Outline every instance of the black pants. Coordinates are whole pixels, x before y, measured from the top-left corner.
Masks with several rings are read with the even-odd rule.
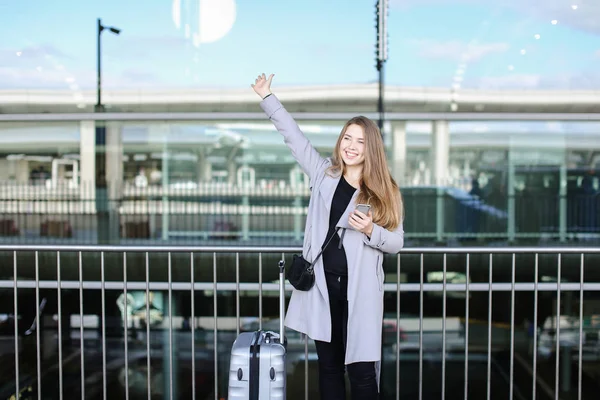
[[[332,330],[331,342],[315,341],[318,358],[320,395],[322,400],[346,400],[345,381],[345,354],[347,335],[348,309],[347,292],[347,277],[340,277],[326,272],[326,277],[329,295]],[[352,400],[378,400],[378,389],[375,366],[375,362],[358,362],[347,365],[351,390]]]

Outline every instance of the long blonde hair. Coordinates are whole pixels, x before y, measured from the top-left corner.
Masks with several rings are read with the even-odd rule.
[[[363,129],[365,145],[364,163],[360,180],[360,190],[357,200],[358,204],[370,204],[373,218],[373,222],[389,230],[395,230],[403,220],[403,203],[401,194],[398,186],[388,170],[383,141],[378,126],[369,118],[362,116],[357,116],[346,122],[339,136],[332,155],[332,164],[326,172],[331,176],[339,176],[345,172],[346,166],[340,155],[340,149],[343,138],[348,127],[352,125],[358,125]]]

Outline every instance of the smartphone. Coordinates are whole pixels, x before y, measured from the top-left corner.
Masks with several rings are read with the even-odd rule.
[[[370,210],[370,208],[371,206],[367,204],[359,204],[356,206],[356,210],[359,211],[364,214],[367,215]]]

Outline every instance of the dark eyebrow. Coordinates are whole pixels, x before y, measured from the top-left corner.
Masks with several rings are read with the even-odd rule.
[[[351,134],[345,133],[344,132],[344,137],[354,138],[352,137],[354,136],[349,135]],[[360,138],[356,140],[363,141],[364,141],[364,138]]]

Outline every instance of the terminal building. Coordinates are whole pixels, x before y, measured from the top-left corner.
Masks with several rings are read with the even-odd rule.
[[[94,113],[94,92],[75,95],[66,90],[0,91],[0,193],[1,233],[3,241],[44,241],[51,239],[81,243],[97,243],[97,180],[106,177],[113,240],[204,241],[236,240],[295,244],[300,243],[310,184],[261,110],[252,90],[142,91],[105,91],[105,113]],[[595,240],[598,229],[597,207],[600,123],[597,113],[600,96],[597,92],[497,91],[388,87],[385,93],[384,135],[391,172],[402,188],[405,202],[407,239],[420,243],[455,243],[464,239],[501,242]],[[344,121],[360,113],[378,120],[376,84],[278,89],[277,94],[288,110],[294,114],[305,134],[323,155],[330,154]],[[96,127],[102,128],[105,142],[96,142]]]

